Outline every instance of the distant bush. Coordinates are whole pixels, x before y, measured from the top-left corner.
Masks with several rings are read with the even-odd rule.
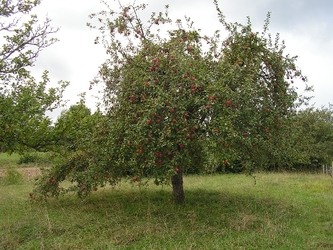
[[[34,153],[28,152],[30,153],[26,153],[22,155],[21,155],[17,163],[20,164],[27,164],[31,163],[42,164],[49,163],[49,158],[47,154],[45,153]]]
[[[21,156],[20,157],[18,163],[18,164],[22,164],[35,163],[38,161],[38,156],[35,154],[25,154]]]

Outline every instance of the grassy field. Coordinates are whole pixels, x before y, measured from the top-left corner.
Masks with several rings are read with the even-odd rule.
[[[57,200],[53,198],[46,203],[30,202],[28,193],[33,189],[32,179],[23,178],[22,183],[9,185],[0,184],[0,249],[148,249],[333,249],[333,181],[331,177],[322,175],[276,173],[274,174],[257,174],[255,186],[253,178],[241,175],[191,176],[185,178],[186,205],[178,207],[171,202],[171,187],[156,187],[152,185],[147,189],[140,189],[123,182],[117,189],[106,188],[100,189],[92,194],[87,200],[81,201],[73,195],[68,195]]]
[[[17,163],[19,160],[20,156],[18,154],[14,154],[10,155],[4,153],[0,153],[0,168],[16,167],[18,166]]]

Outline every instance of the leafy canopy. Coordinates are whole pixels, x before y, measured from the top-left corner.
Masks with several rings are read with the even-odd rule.
[[[17,151],[21,152],[29,149],[42,150],[46,150],[45,147],[53,143],[50,133],[51,120],[45,115],[46,111],[51,111],[60,106],[63,92],[68,83],[66,82],[59,82],[58,86],[53,88],[48,88],[49,79],[47,70],[44,72],[40,81],[38,81],[31,75],[30,70],[41,51],[54,43],[57,39],[48,37],[59,30],[51,27],[51,20],[47,18],[43,23],[40,23],[36,15],[30,14],[33,8],[41,2],[37,0],[4,0],[0,2],[0,31],[3,42],[0,51],[0,148],[5,151]]]
[[[59,194],[59,182],[71,175],[73,184],[69,190],[77,190],[79,195],[88,194],[92,189],[109,182],[113,185],[126,175],[135,183],[142,183],[144,177],[153,177],[155,184],[172,183],[176,203],[182,203],[184,199],[182,176],[194,168],[203,168],[211,164],[240,164],[250,172],[257,166],[281,163],[288,148],[287,138],[290,126],[289,122],[297,107],[306,100],[296,92],[296,79],[307,80],[295,66],[296,57],[290,57],[284,53],[285,46],[277,36],[274,42],[267,33],[269,21],[268,15],[262,34],[252,31],[250,19],[246,25],[227,23],[215,0],[214,1],[221,25],[228,33],[227,37],[222,39],[218,30],[210,37],[195,28],[190,18],[186,18],[185,23],[178,19],[174,24],[168,14],[168,5],[163,13],[152,13],[147,25],[140,17],[140,11],[145,11],[146,5],[122,5],[119,1],[119,10],[115,11],[106,4],[106,10],[98,14],[91,15],[100,25],[90,27],[99,29],[102,35],[94,41],[104,45],[109,58],[100,68],[99,75],[91,84],[103,83],[106,114],[95,126],[89,146],[81,145],[72,156],[52,170],[45,178],[54,177],[57,181],[44,185],[44,178],[39,184],[39,189],[46,191],[43,195]]]

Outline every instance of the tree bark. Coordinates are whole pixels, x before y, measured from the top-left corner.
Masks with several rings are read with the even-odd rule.
[[[177,174],[171,177],[173,192],[174,200],[176,204],[184,204],[185,198],[183,187],[183,176],[180,170]]]

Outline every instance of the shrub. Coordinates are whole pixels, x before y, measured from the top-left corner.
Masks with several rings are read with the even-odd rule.
[[[18,161],[18,164],[27,164],[31,163],[42,164],[46,164],[50,162],[49,157],[49,155],[45,153],[34,153],[28,152],[30,153],[26,153],[22,155],[21,155]]]
[[[28,154],[21,155],[19,159],[18,164],[22,164],[35,163],[38,161],[38,156],[36,154],[26,153]]]

